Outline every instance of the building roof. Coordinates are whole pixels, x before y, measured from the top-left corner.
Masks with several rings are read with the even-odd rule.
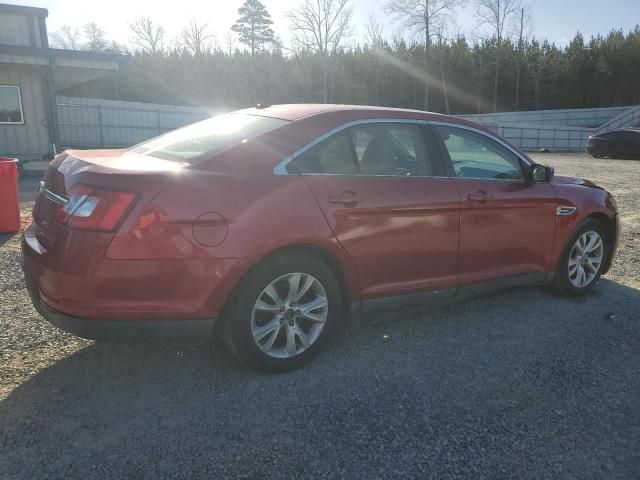
[[[26,15],[42,17],[48,17],[48,10],[44,8],[30,7],[21,5],[9,4],[0,3],[0,13],[12,13]]]
[[[86,60],[113,61],[120,62],[129,59],[129,55],[107,52],[99,52],[79,50],[70,50],[50,48],[0,44],[0,53],[12,55],[21,55],[38,57],[73,58],[71,59]]]
[[[127,61],[130,57],[126,55],[104,52],[78,51],[48,48],[44,47],[32,47],[0,44],[0,65],[21,66],[39,69],[51,68],[53,72],[53,82],[55,90],[61,90],[71,86],[115,74],[120,70],[122,64]]]

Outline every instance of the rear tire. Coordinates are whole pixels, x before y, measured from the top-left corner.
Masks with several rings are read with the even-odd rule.
[[[582,295],[592,290],[600,277],[608,260],[608,256],[610,251],[609,242],[606,231],[602,224],[596,220],[590,219],[581,224],[571,237],[559,261],[554,278],[554,289],[560,294],[566,296],[577,296]]]
[[[315,256],[299,251],[291,251],[269,257],[257,265],[241,282],[233,293],[223,314],[223,338],[230,351],[243,363],[253,370],[271,373],[281,373],[302,367],[318,355],[329,341],[340,321],[342,310],[342,294],[337,280],[331,269]]]

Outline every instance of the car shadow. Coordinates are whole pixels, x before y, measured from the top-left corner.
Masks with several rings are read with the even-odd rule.
[[[339,463],[348,478],[352,468],[338,451],[351,452],[355,444],[375,445],[379,437],[395,430],[401,444],[389,443],[387,449],[395,455],[447,445],[447,438],[459,436],[457,421],[467,437],[449,448],[467,451],[466,463],[482,469],[485,461],[512,463],[517,453],[511,445],[500,453],[492,448],[509,442],[504,431],[520,427],[540,443],[521,435],[518,440],[536,456],[558,445],[545,429],[553,424],[553,410],[563,411],[569,418],[557,417],[555,429],[568,422],[562,442],[571,436],[571,421],[591,433],[591,420],[579,418],[582,398],[591,398],[602,389],[601,405],[593,408],[604,417],[593,424],[593,431],[609,432],[598,423],[609,422],[608,428],[624,428],[610,410],[637,401],[630,397],[639,391],[640,381],[629,369],[638,364],[640,291],[603,279],[595,292],[580,301],[560,298],[541,289],[518,289],[459,304],[434,309],[416,308],[351,318],[328,348],[316,361],[301,370],[277,376],[255,374],[241,367],[221,348],[156,345],[126,345],[94,343],[33,375],[0,403],[0,463],[15,462],[8,475],[31,476],[61,468],[68,478],[94,472],[138,472],[141,476],[177,472],[176,468],[234,476],[245,471],[247,478],[271,473],[277,460],[291,469],[291,477],[322,469],[321,460],[328,457]],[[494,435],[490,443],[474,453],[467,452],[469,442],[482,440],[483,430]],[[602,447],[614,440],[594,437],[593,441]],[[638,425],[638,412],[628,411],[636,416],[623,421]],[[287,457],[287,449],[298,451],[296,459]],[[584,378],[586,383],[572,386],[571,381]],[[618,386],[621,374],[628,383]]]

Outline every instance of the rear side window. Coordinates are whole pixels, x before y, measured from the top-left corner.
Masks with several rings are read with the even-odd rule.
[[[459,128],[442,126],[438,126],[437,130],[443,140],[452,162],[457,178],[508,180],[525,180],[519,157],[515,154],[495,141],[481,134]]]
[[[280,119],[242,114],[223,114],[170,132],[133,147],[131,151],[138,154],[174,161],[186,163],[193,163],[201,159],[215,154],[247,139],[260,135],[284,125],[289,122]]]
[[[609,140],[614,140],[618,141],[623,139],[624,135],[625,132],[617,131],[612,131],[610,132],[606,132],[605,134],[599,135],[603,138],[605,138]]]
[[[292,173],[312,173],[335,174],[355,174],[356,170],[355,161],[351,144],[349,137],[346,131],[342,131],[313,146],[297,157],[288,170]]]
[[[354,144],[356,153],[358,170],[361,175],[415,176],[424,175],[432,175],[433,171],[427,163],[422,132],[419,127],[409,124],[389,123],[391,124],[373,124],[356,126],[350,129],[350,134]]]
[[[422,132],[418,126],[412,124],[392,123],[371,123],[350,127],[313,146],[295,158],[288,168],[289,173],[336,174],[375,176],[433,176],[433,169],[427,158]]]

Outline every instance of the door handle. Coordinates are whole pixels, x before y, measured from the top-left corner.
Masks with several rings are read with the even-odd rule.
[[[483,203],[487,201],[495,198],[494,196],[483,191],[478,192],[467,195],[467,199],[470,201]]]
[[[353,207],[365,200],[359,197],[355,193],[351,192],[344,192],[343,194],[335,196],[328,196],[328,202],[332,204],[340,204],[349,207]]]

